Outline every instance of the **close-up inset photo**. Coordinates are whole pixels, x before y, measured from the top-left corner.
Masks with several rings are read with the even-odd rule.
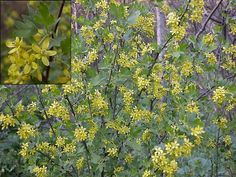
[[[62,1],[1,1],[1,56],[0,84],[60,84],[69,83],[71,79],[70,75],[71,51],[70,53],[71,37],[70,33],[71,29],[71,8],[70,1],[60,0]]]

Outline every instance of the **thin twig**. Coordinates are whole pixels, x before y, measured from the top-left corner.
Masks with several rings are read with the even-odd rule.
[[[38,86],[39,85],[34,86],[36,87],[38,94],[38,98],[41,105],[43,109],[43,111],[46,117],[46,119],[52,131],[54,136],[56,137],[56,134],[51,123],[47,113],[45,109],[45,107],[43,103],[42,96],[41,92]]]
[[[204,23],[202,27],[196,35],[196,40],[198,38],[200,34],[204,31],[206,26],[208,22],[211,18],[212,16],[218,8],[223,1],[224,0],[220,0],[218,3],[211,12]]]

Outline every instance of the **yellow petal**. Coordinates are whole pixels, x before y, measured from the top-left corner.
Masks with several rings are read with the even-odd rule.
[[[42,49],[48,49],[49,45],[50,39],[48,36],[43,42],[42,45]]]
[[[42,57],[42,61],[45,66],[49,66],[49,61],[47,57]]]
[[[17,48],[14,48],[7,53],[10,54],[11,54],[16,52],[17,50]]]
[[[57,52],[53,50],[49,50],[44,53],[48,56],[53,56],[57,54]]]
[[[32,68],[36,70],[38,67],[37,63],[33,62],[32,63]]]
[[[35,44],[32,44],[32,49],[37,53],[41,53],[41,50],[39,46]]]
[[[8,48],[12,48],[16,45],[13,44],[15,43],[9,40],[6,41],[6,45]]]
[[[24,68],[24,74],[28,74],[30,72],[31,68],[32,67],[28,64],[26,64]]]
[[[36,76],[39,81],[42,81],[42,75],[39,69],[37,71],[37,76]]]

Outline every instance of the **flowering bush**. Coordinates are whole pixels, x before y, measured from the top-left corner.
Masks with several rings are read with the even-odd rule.
[[[76,1],[81,9],[88,16],[71,17],[80,24],[79,31],[72,35],[72,83],[60,86],[53,85],[22,87],[23,91],[28,97],[20,96],[19,89],[17,92],[12,88],[1,86],[2,104],[2,111],[0,118],[3,140],[12,146],[16,146],[13,153],[7,145],[1,147],[6,154],[1,154],[3,160],[10,155],[16,156],[19,161],[19,167],[1,160],[3,175],[23,173],[25,177],[34,175],[38,177],[55,176],[147,176],[234,176],[236,172],[235,108],[236,104],[235,69],[235,46],[230,40],[222,39],[222,26],[216,24],[214,32],[203,31],[196,34],[189,29],[202,21],[204,1],[186,1],[178,11],[173,7],[161,2],[154,4],[166,8],[162,10],[167,18],[167,25],[170,30],[165,43],[161,45],[157,44],[154,38],[155,16],[145,3],[135,3],[123,4],[113,0],[87,1]],[[9,99],[9,95],[15,93],[20,97],[20,101],[16,98]],[[232,16],[228,14],[227,18],[231,20],[225,25],[231,25]],[[230,1],[227,8],[232,8],[234,1]],[[165,53],[161,58],[160,52]]]

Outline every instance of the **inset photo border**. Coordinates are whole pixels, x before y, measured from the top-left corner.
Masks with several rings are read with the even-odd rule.
[[[1,35],[0,42],[1,40],[0,80],[0,84],[63,84],[70,83],[71,79],[71,2],[66,0],[50,1],[22,1],[9,0],[5,1],[1,1]]]

